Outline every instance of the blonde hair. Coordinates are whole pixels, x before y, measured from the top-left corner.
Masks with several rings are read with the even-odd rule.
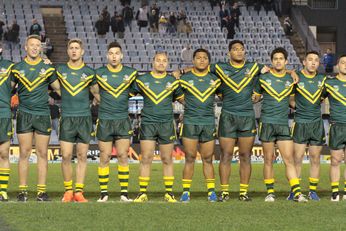
[[[70,44],[74,43],[78,43],[83,50],[84,46],[84,45],[82,40],[77,38],[72,38],[74,39],[70,39],[68,42],[67,48],[68,46],[69,48]]]
[[[26,43],[31,39],[36,39],[40,41],[41,43],[41,37],[38,35],[30,35],[26,38],[26,42],[24,43]]]

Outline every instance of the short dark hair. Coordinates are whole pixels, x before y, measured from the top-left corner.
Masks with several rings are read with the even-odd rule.
[[[272,61],[274,56],[274,55],[278,53],[282,53],[283,54],[285,59],[287,60],[288,54],[288,52],[282,47],[278,47],[276,48],[272,51],[270,56]]]
[[[312,54],[316,54],[314,55],[320,56],[319,52],[314,50],[310,50],[312,51],[308,51],[305,56],[305,59],[308,55]]]
[[[229,42],[229,47],[228,47],[230,52],[230,50],[231,50],[233,45],[235,44],[239,44],[243,46],[244,48],[244,43],[240,40],[233,40]]]
[[[122,48],[120,44],[116,41],[109,43],[107,47],[107,51],[108,51],[112,48],[119,48],[122,52]]]
[[[202,52],[207,54],[209,62],[211,61],[211,56],[208,50],[207,50],[203,48],[200,48],[196,49],[193,53],[193,59],[194,59],[197,53]]]
[[[341,54],[343,55],[340,55],[337,61],[338,64],[340,60],[340,59],[346,57],[346,54]]]

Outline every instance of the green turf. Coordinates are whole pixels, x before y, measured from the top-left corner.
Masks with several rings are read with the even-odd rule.
[[[120,188],[115,173],[116,166],[112,165],[111,177],[109,186],[109,190],[111,195],[110,202],[101,204],[95,202],[99,194],[97,178],[97,164],[90,164],[86,181],[85,195],[92,202],[85,204],[62,204],[60,200],[63,193],[63,184],[59,164],[49,164],[48,192],[54,202],[38,203],[34,201],[36,180],[35,165],[31,167],[29,186],[30,199],[28,203],[19,203],[15,202],[18,181],[16,164],[12,166],[11,179],[9,193],[11,202],[0,204],[0,230],[137,230],[346,230],[345,214],[346,210],[346,202],[333,203],[329,202],[330,190],[328,175],[329,165],[322,165],[321,174],[321,181],[318,187],[322,198],[321,202],[310,202],[306,204],[299,204],[284,200],[288,193],[289,187],[284,175],[283,165],[275,165],[276,182],[275,187],[279,199],[274,203],[264,203],[265,190],[262,174],[262,164],[253,165],[253,172],[250,184],[250,194],[253,198],[253,202],[238,202],[237,197],[239,184],[238,165],[231,165],[234,171],[231,180],[231,200],[226,203],[207,203],[206,198],[206,189],[204,184],[201,164],[197,164],[191,190],[191,202],[187,204],[169,204],[162,202],[164,188],[162,178],[162,169],[160,164],[153,164],[152,179],[149,186],[149,196],[150,202],[146,204],[126,204],[118,202]],[[133,163],[130,167],[131,174],[130,185],[130,196],[135,197],[137,189],[138,165]],[[181,192],[181,176],[183,164],[175,164],[176,182],[174,189],[178,198]],[[308,166],[303,167],[303,188],[306,192],[307,186]]]

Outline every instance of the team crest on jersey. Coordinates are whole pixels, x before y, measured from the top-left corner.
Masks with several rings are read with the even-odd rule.
[[[146,82],[144,83],[145,87],[150,88],[150,83],[148,82]]]
[[[80,78],[81,81],[85,82],[87,77],[88,76],[84,73],[83,73]]]
[[[25,76],[25,71],[23,70],[21,70],[19,71],[21,75]]]
[[[6,69],[5,68],[1,68],[0,71],[0,78],[3,78],[7,76]]]
[[[320,81],[318,81],[318,88],[321,88],[322,86],[322,82]]]
[[[339,86],[338,85],[334,85],[333,88],[336,90],[334,91],[339,91]]]
[[[172,89],[172,85],[169,81],[166,85],[166,90],[171,91]]]
[[[40,71],[39,76],[39,78],[45,78],[46,74],[46,71],[43,67]]]
[[[288,88],[290,87],[291,83],[288,81],[286,81],[285,85],[285,88],[289,89]]]
[[[189,80],[188,83],[193,86],[194,86],[194,81],[193,80]]]
[[[305,88],[305,84],[303,82],[299,82],[298,85],[300,88]]]
[[[106,75],[101,75],[101,78],[104,79],[102,80],[106,82],[108,80],[108,76]]]
[[[269,79],[264,80],[270,85],[272,84],[272,81]]]
[[[248,68],[246,69],[244,75],[245,73],[245,78],[249,78],[250,76],[250,70]]]
[[[214,80],[210,80],[210,84],[212,88],[215,88],[216,86],[216,82]]]
[[[123,82],[127,83],[130,82],[130,77],[127,75],[126,74],[123,78]]]

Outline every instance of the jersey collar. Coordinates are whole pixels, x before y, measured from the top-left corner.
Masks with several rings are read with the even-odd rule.
[[[310,78],[314,78],[315,77],[317,73],[315,71],[315,73],[311,75],[309,74],[303,69],[301,72],[305,77]]]
[[[196,73],[194,69],[191,70],[191,71],[195,76],[202,77],[206,76],[209,72],[209,70],[208,70],[203,73]]]
[[[39,57],[37,60],[38,61],[31,61],[27,59],[29,58],[25,57],[24,60],[27,64],[31,65],[35,65],[39,64],[42,60],[43,59]]]
[[[113,68],[111,65],[107,64],[107,68],[110,72],[117,73],[121,71],[123,67],[123,66],[121,63],[117,68]]]
[[[67,62],[67,66],[71,69],[74,70],[78,70],[84,67],[85,65],[85,64],[83,61],[82,64],[80,66],[76,67],[72,67],[69,63],[70,62]]]
[[[286,71],[282,74],[275,73],[273,70],[270,70],[270,72],[273,76],[281,78],[285,76],[286,75]]]
[[[246,61],[244,60],[242,64],[238,65],[237,64],[233,64],[231,60],[229,61],[231,62],[229,62],[232,67],[236,68],[240,68],[244,67]]]
[[[165,72],[162,74],[161,75],[157,74],[156,74],[152,71],[149,73],[155,78],[159,79],[163,78],[167,76],[167,72]]]
[[[341,79],[339,76],[339,74],[335,77],[342,82],[346,82],[346,80]]]

